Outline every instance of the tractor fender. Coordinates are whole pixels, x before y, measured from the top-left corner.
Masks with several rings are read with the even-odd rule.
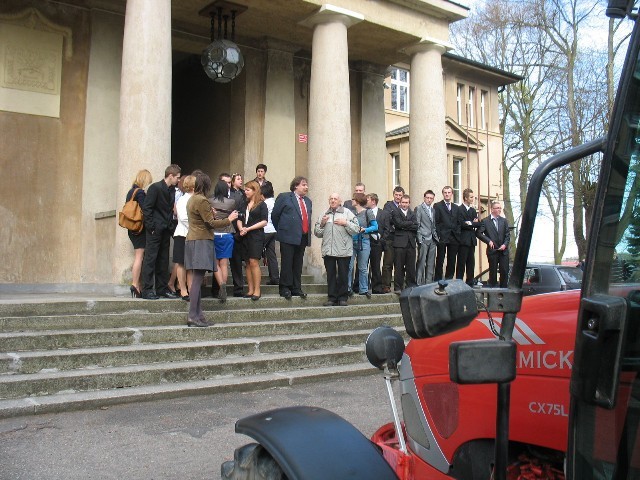
[[[279,465],[289,480],[324,480],[328,479],[379,480],[397,480],[398,478],[375,445],[351,424],[336,414],[321,408],[305,406],[297,406],[272,410],[241,419],[236,422],[235,431],[253,438],[263,446]]]

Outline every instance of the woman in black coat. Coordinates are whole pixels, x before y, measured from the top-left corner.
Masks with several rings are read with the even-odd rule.
[[[243,257],[246,263],[246,274],[248,286],[248,294],[245,296],[255,301],[259,299],[261,295],[260,291],[261,273],[259,261],[262,257],[263,246],[264,242],[264,227],[268,221],[268,208],[264,201],[259,184],[254,181],[250,181],[245,186],[246,203],[244,208],[238,210],[243,214],[242,219],[238,218],[237,223],[238,231],[242,240],[243,250]]]
[[[134,249],[134,261],[132,267],[132,282],[130,287],[131,297],[139,298],[141,294],[140,276],[146,243],[146,234],[144,228],[140,233],[134,233],[129,230],[128,235]],[[146,194],[145,190],[152,182],[152,178],[151,173],[145,169],[138,172],[134,180],[131,188],[126,195],[125,201],[129,201],[135,191],[135,199],[141,207],[144,203]]]

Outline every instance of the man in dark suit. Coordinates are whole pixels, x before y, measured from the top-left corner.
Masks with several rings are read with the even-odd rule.
[[[175,188],[181,176],[181,169],[178,165],[172,164],[165,169],[165,175],[164,179],[150,185],[143,203],[141,207],[143,211],[145,228],[146,242],[145,253],[142,268],[143,289],[141,293],[142,298],[149,299],[157,299],[161,296],[168,298],[179,298],[168,287],[169,271],[168,273],[170,239],[172,235],[171,223],[172,225],[175,193]]]
[[[434,281],[442,280],[443,276],[444,260],[446,255],[447,261],[446,270],[444,278],[449,279],[454,278],[459,240],[458,207],[452,202],[453,194],[453,189],[449,186],[445,186],[442,190],[443,200],[434,205],[436,232],[439,239],[436,252],[436,264],[434,274]]]
[[[399,207],[393,211],[391,217],[395,232],[393,241],[394,257],[394,292],[399,295],[403,288],[411,287],[416,285],[416,233],[418,229],[418,224],[416,214],[409,208],[410,204],[410,199],[409,195],[402,195]]]
[[[460,227],[459,244],[457,257],[456,274],[456,279],[463,279],[466,271],[466,282],[469,286],[473,286],[475,263],[475,249],[477,244],[476,235],[476,229],[480,227],[475,208],[472,205],[475,199],[474,193],[469,187],[463,191],[463,202],[458,209],[458,222]]]
[[[393,193],[393,200],[387,201],[383,208],[383,213],[379,227],[380,228],[384,254],[382,270],[382,277],[383,293],[389,293],[392,274],[394,266],[394,249],[393,245],[394,229],[392,222],[392,212],[398,209],[402,197],[405,193],[404,189],[400,186],[395,186]]]
[[[290,185],[290,192],[278,194],[272,213],[272,223],[277,231],[277,239],[280,243],[281,265],[279,291],[281,296],[289,300],[293,296],[307,297],[306,293],[302,291],[301,286],[302,268],[305,248],[310,245],[311,233],[312,201],[307,197],[308,189],[308,182],[305,177],[299,176],[293,179]]]
[[[383,248],[382,245],[380,232],[370,234],[370,242],[371,250],[369,260],[369,266],[370,282],[372,294],[384,294],[381,273],[381,264]],[[377,194],[373,193],[367,195],[367,208],[371,209],[379,226],[381,224],[383,214],[383,210],[378,207],[379,198]]]
[[[506,289],[508,282],[509,260],[509,253],[508,249],[510,241],[510,233],[508,224],[505,218],[501,216],[502,210],[502,205],[498,200],[491,202],[491,214],[481,222],[481,226],[478,230],[478,238],[488,245],[487,252],[489,267],[489,287],[497,287],[497,273],[500,272],[500,281],[499,286]]]
[[[235,241],[230,262],[229,261],[233,284],[233,297],[244,297],[244,282],[243,271],[242,248],[240,242]],[[243,176],[239,173],[234,173],[231,177],[231,187],[229,191],[229,197],[235,201],[235,209],[239,212],[244,212],[246,208],[246,199],[243,186]],[[236,222],[232,222],[238,235]]]

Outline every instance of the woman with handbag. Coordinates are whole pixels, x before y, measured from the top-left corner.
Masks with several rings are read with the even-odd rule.
[[[141,298],[141,292],[140,277],[146,242],[146,233],[143,228],[139,233],[134,233],[128,229],[128,235],[134,249],[134,259],[132,267],[132,282],[130,288],[132,298]],[[126,195],[125,201],[128,202],[132,197],[136,200],[140,206],[144,203],[146,195],[145,189],[152,183],[152,178],[151,173],[145,169],[138,172],[132,184],[131,188]]]

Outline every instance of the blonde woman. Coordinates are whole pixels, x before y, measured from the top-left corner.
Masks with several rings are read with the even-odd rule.
[[[253,180],[246,183],[244,189],[246,200],[245,208],[243,208],[244,216],[236,222],[238,231],[240,235],[242,247],[243,257],[246,263],[246,273],[248,285],[248,293],[245,298],[250,298],[255,301],[259,300],[261,296],[260,286],[261,280],[261,272],[259,262],[262,257],[263,246],[264,242],[264,227],[268,222],[268,208],[264,201],[259,184]]]
[[[195,183],[195,176],[189,175],[182,180],[182,189],[183,193],[176,203],[176,213],[178,222],[174,234],[173,262],[177,266],[176,272],[181,298],[186,301],[189,301],[188,291],[188,285],[191,281],[187,281],[187,272],[184,265],[184,254],[185,242],[188,231],[188,224],[187,203],[193,194]]]
[[[135,298],[141,298],[141,292],[140,277],[146,242],[146,233],[144,229],[138,234],[128,231],[129,238],[134,248],[134,261],[132,267],[132,283],[130,287],[131,296]],[[141,207],[144,204],[146,193],[145,189],[152,183],[152,178],[151,173],[145,169],[139,171],[133,181],[131,189],[127,193],[125,201],[129,201],[135,191],[135,199]]]

